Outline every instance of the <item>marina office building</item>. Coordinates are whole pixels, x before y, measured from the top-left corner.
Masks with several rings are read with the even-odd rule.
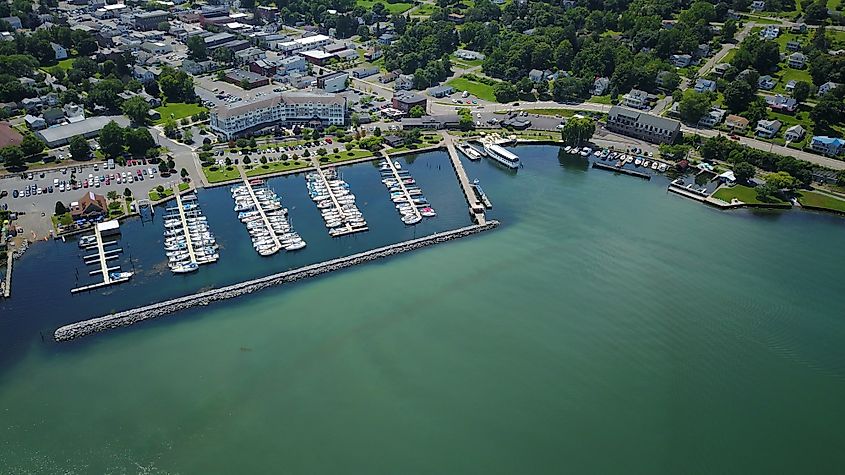
[[[607,130],[654,143],[674,143],[680,133],[680,121],[660,117],[640,111],[614,105],[609,112],[606,126]]]
[[[282,125],[288,126],[297,125],[317,126],[344,125],[347,109],[346,97],[335,94],[312,92],[282,92],[249,102],[241,102],[213,109],[210,118],[210,125],[213,130],[229,139],[249,132],[256,131],[269,126]]]

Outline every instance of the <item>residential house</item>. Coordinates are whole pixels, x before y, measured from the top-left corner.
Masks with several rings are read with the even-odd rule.
[[[58,61],[63,60],[68,58],[68,53],[66,49],[62,46],[56,43],[51,42],[50,45],[54,51],[55,59]]]
[[[753,0],[750,5],[749,7],[751,11],[756,12],[762,12],[766,7],[766,2],[763,0]]]
[[[27,112],[31,112],[39,110],[42,106],[43,103],[41,98],[37,97],[31,98],[25,98],[21,100],[21,105]]]
[[[807,32],[807,25],[804,23],[796,23],[798,24],[793,24],[790,28],[790,32],[793,33],[799,34],[803,34]]]
[[[31,130],[39,130],[43,129],[47,127],[47,123],[44,119],[40,117],[28,114],[24,117],[24,121],[27,127]]]
[[[706,79],[702,78],[698,78],[695,84],[694,89],[697,93],[711,92],[715,92],[717,88],[717,84],[716,81]]]
[[[379,82],[385,84],[395,80],[398,78],[399,74],[397,71],[392,71],[384,74],[378,78]]]
[[[243,50],[239,51],[235,53],[235,62],[238,64],[248,64],[254,61],[266,58],[266,54],[265,50],[254,47],[250,47]]]
[[[66,104],[63,108],[64,114],[66,119],[69,123],[73,123],[81,121],[85,119],[85,114],[84,109],[81,105],[71,104]]]
[[[468,60],[485,60],[485,55],[479,52],[463,49],[459,49],[454,53],[457,58]]]
[[[16,16],[8,16],[10,17],[6,17],[0,18],[0,20],[7,22],[14,30],[22,29],[22,23],[20,18]]]
[[[825,136],[814,136],[809,147],[816,152],[831,156],[837,156],[841,154],[845,148],[845,141],[841,138],[836,138]]]
[[[55,125],[63,121],[65,117],[63,109],[59,108],[53,108],[45,110],[42,114],[42,118],[44,119],[48,126]]]
[[[532,69],[528,74],[528,78],[533,82],[537,83],[543,80],[544,78],[544,72],[540,70],[534,69]]]
[[[802,141],[806,133],[805,129],[800,125],[793,125],[786,130],[784,137],[787,142],[797,142]]]
[[[670,56],[669,61],[675,66],[679,68],[683,68],[689,66],[692,60],[692,56],[688,54],[675,54]]]
[[[806,59],[804,54],[800,52],[796,52],[789,55],[787,62],[789,67],[795,69],[800,69],[804,68]]]
[[[440,85],[428,89],[427,93],[433,97],[438,98],[442,98],[452,94],[454,91],[454,87],[447,85]]]
[[[802,48],[800,42],[793,40],[789,40],[786,45],[786,49],[790,51],[798,51]]]
[[[593,85],[590,92],[592,95],[599,96],[603,95],[607,90],[609,86],[610,82],[609,78],[604,77],[600,77],[594,80]]]
[[[780,32],[780,27],[773,25],[768,25],[760,31],[759,35],[762,40],[774,40],[779,36]]]
[[[149,69],[142,66],[135,65],[133,69],[132,77],[145,84],[154,81],[156,77],[154,73]]]
[[[648,93],[641,90],[633,89],[623,96],[623,105],[634,109],[645,110],[650,109],[650,99]]]
[[[769,75],[759,76],[758,83],[758,88],[765,90],[771,90],[775,87],[776,81],[772,76]]]
[[[610,131],[645,140],[655,143],[674,143],[680,134],[680,121],[664,118],[639,111],[618,106],[613,106],[609,112],[606,124],[606,128]]]
[[[702,58],[706,57],[710,55],[710,47],[708,44],[704,43],[703,44],[699,44],[695,52],[696,57]]]
[[[725,116],[727,112],[726,110],[714,107],[712,107],[706,114],[701,117],[698,123],[699,127],[712,128],[721,123]]]
[[[795,80],[790,80],[784,87],[785,91],[789,93],[793,92],[797,83]]]
[[[725,121],[725,125],[729,131],[734,132],[744,132],[747,128],[750,122],[746,118],[736,115],[728,115]]]
[[[394,86],[396,90],[409,90],[413,89],[413,75],[405,74],[399,74],[396,78]]]
[[[836,82],[828,81],[820,86],[818,90],[818,96],[821,96],[826,94],[834,89],[839,86]]]
[[[755,133],[758,137],[770,139],[774,137],[779,131],[783,124],[778,120],[773,120],[761,119],[757,121],[757,125],[755,129]]]
[[[768,105],[773,111],[783,113],[794,113],[798,105],[797,101],[793,98],[784,96],[780,94],[773,96],[767,96],[766,101]]]

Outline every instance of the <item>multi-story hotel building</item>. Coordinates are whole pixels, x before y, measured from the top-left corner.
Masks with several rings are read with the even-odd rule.
[[[253,101],[237,103],[212,110],[210,121],[211,128],[228,139],[270,126],[279,125],[341,125],[345,124],[346,108],[346,99],[342,96],[334,94],[311,92],[282,92]]]

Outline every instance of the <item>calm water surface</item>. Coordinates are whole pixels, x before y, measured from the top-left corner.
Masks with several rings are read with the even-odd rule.
[[[838,473],[845,471],[845,408],[845,296],[839,283],[845,259],[845,220],[803,212],[720,212],[666,193],[663,179],[647,182],[588,168],[583,160],[560,156],[556,147],[518,147],[525,166],[514,175],[486,161],[465,163],[470,177],[480,177],[503,226],[493,232],[125,329],[61,345],[42,341],[58,324],[232,282],[469,223],[447,156],[441,152],[421,155],[407,165],[440,215],[415,229],[402,226],[371,163],[342,168],[372,231],[338,240],[329,238],[299,176],[271,180],[309,246],[304,252],[262,259],[253,251],[225,188],[202,191],[199,200],[222,247],[220,261],[190,276],[172,276],[164,267],[160,217],[153,223],[126,222],[121,242],[139,275],[129,283],[100,294],[69,296],[68,289],[87,278],[76,244],[42,243],[29,251],[16,270],[14,296],[0,312],[0,473],[249,473],[274,471],[288,473]]]

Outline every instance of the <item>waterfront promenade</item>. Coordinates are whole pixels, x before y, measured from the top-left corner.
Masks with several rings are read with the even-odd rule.
[[[464,169],[454,143],[454,138],[445,131],[441,133],[444,140],[450,160],[457,176],[462,190],[469,206],[469,211],[475,222],[481,225],[485,224],[486,218],[484,212],[485,208],[472,187]]]

